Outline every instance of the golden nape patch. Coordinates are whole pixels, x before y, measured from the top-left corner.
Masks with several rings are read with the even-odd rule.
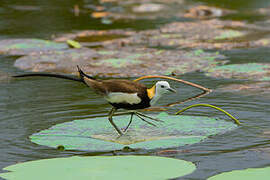
[[[155,94],[155,90],[156,86],[154,85],[152,88],[148,89],[147,90],[147,94],[150,100],[151,99],[153,98]]]

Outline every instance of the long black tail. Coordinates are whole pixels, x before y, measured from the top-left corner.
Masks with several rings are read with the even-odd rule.
[[[84,73],[79,67],[80,66],[77,66],[78,70],[79,74],[80,72],[80,77],[64,75],[59,74],[43,73],[30,73],[18,75],[11,76],[15,78],[26,77],[40,76],[47,77],[52,77],[65,79],[81,82],[85,83],[83,78],[84,76],[89,78],[94,79],[94,78]]]
[[[77,68],[80,75],[80,77],[83,81],[83,77],[86,77],[90,79],[95,79],[95,78],[86,74],[82,71],[78,65],[77,64]]]

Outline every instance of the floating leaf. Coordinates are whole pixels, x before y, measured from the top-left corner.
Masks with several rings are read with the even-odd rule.
[[[251,82],[232,84],[225,85],[219,88],[218,90],[222,92],[230,92],[237,93],[245,95],[253,95],[260,96],[264,98],[269,98],[270,92],[270,78],[268,81],[263,79],[265,81],[255,82]]]
[[[9,39],[5,40],[0,40],[0,54],[19,55],[26,55],[32,53],[37,53],[50,51],[55,50],[60,50],[68,48],[67,44],[63,43],[57,43],[52,41],[37,39]]]
[[[79,42],[72,40],[68,40],[66,41],[69,46],[73,48],[81,48],[81,46]]]
[[[102,60],[96,63],[94,63],[92,64],[98,65],[107,66],[105,65],[112,67],[118,68],[125,67],[131,64],[141,64],[142,62],[142,61],[134,59],[129,59],[127,56],[127,59],[119,58],[115,58]]]
[[[0,177],[7,179],[18,180],[35,180],[64,179],[77,179],[81,180],[98,179],[138,179],[144,180],[159,179],[170,179],[189,174],[196,169],[194,164],[183,160],[154,156],[98,156],[86,157],[72,156],[74,157],[47,159],[27,162],[14,165],[5,168],[3,169],[11,172],[0,174]]]
[[[17,59],[14,65],[18,68],[25,70],[29,70],[37,72],[45,71],[50,72],[70,73],[74,74],[77,73],[76,65],[83,65],[83,70],[90,75],[94,76],[98,74],[99,76],[130,77],[136,77],[141,76],[148,72],[148,74],[182,74],[191,72],[208,70],[210,66],[212,67],[224,62],[215,60],[220,59],[224,58],[224,56],[213,53],[200,50],[195,53],[186,50],[168,51],[163,51],[151,48],[137,48],[125,47],[119,48],[118,45],[116,50],[115,48],[109,49],[105,48],[93,49],[85,48],[73,49],[69,48],[66,50],[51,51],[42,53],[34,53]],[[87,39],[74,39],[79,42],[88,41]],[[98,40],[94,36],[92,40]],[[109,37],[105,37],[104,41]]]
[[[223,15],[231,12],[231,11],[223,9],[215,8],[217,7],[212,7],[201,5],[198,6],[190,8],[184,16],[186,17],[195,18],[201,18],[218,17],[223,16]]]
[[[238,126],[231,122],[207,117],[195,116],[185,116],[169,115],[163,112],[155,117],[165,121],[162,123],[160,122],[157,127],[151,126],[142,121],[135,116],[133,122],[127,132],[123,136],[119,138],[117,133],[113,128],[107,119],[107,117],[100,117],[69,122],[57,125],[30,136],[31,141],[37,144],[43,145],[56,148],[61,144],[66,149],[94,151],[107,151],[123,149],[127,145],[131,148],[151,149],[177,147],[197,143],[211,135],[214,135],[228,131],[236,128]],[[129,121],[130,115],[124,115],[122,116],[115,116],[114,120],[118,127],[125,127]]]
[[[215,37],[216,40],[225,39],[234,38],[242,36],[243,34],[242,32],[234,30],[227,30],[223,32],[220,34],[221,35]]]
[[[93,50],[87,48],[71,49],[66,50],[60,51],[55,51],[43,53],[39,53],[33,54],[19,58],[15,61],[14,66],[21,69],[26,70],[31,70],[36,72],[39,71],[50,71],[52,72],[63,71],[67,73],[76,72],[76,65],[78,65],[82,64],[86,62],[90,59],[93,59],[99,56],[97,52]]]
[[[250,63],[246,63],[248,64],[234,64],[219,66],[213,67],[208,69],[206,75],[214,77],[231,78],[245,79],[258,80],[269,80],[270,76],[269,75],[270,68],[270,64]]]
[[[237,170],[229,172],[227,172],[220,174],[217,175],[209,178],[208,180],[238,180],[242,179],[247,180],[252,180],[256,179],[261,180],[269,180],[270,171],[270,167],[266,167],[268,168],[251,168],[243,170]]]
[[[149,13],[158,12],[165,9],[165,6],[161,4],[149,3],[147,4],[143,4],[133,7],[133,11],[137,13]]]

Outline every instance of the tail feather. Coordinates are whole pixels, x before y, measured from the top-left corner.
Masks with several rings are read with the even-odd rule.
[[[77,68],[80,75],[80,77],[83,81],[83,77],[87,77],[87,78],[95,80],[95,78],[93,78],[93,77],[88,75],[84,73],[78,65],[77,64]]]
[[[58,74],[42,73],[31,73],[27,74],[23,74],[11,76],[15,78],[26,77],[40,76],[47,77],[52,77],[65,79],[81,82],[85,82],[80,78],[79,78],[71,76],[64,75]]]
[[[66,79],[80,82],[85,83],[84,78],[85,77],[89,78],[90,79],[94,79],[92,80],[96,79],[86,74],[81,70],[79,66],[77,66],[79,74],[79,77],[64,75],[60,74],[44,73],[29,73],[17,75],[11,76],[15,78],[26,77],[40,76],[47,77],[52,77]]]

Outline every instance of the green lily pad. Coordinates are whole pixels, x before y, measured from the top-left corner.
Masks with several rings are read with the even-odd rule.
[[[97,52],[87,48],[74,48],[72,49],[62,50],[43,53],[38,53],[25,56],[19,58],[15,61],[14,66],[21,69],[26,70],[31,70],[36,72],[40,71],[63,72],[68,73],[76,72],[76,65],[78,65],[85,64],[90,59],[94,59],[100,56]]]
[[[63,179],[67,180],[76,179],[82,180],[97,179],[139,179],[145,180],[158,179],[170,179],[189,174],[196,169],[195,165],[187,161],[169,158],[154,156],[98,156],[86,157],[72,156],[74,157],[47,159],[16,164],[3,169],[12,172],[9,172],[0,174],[0,177],[10,180],[34,180]]]
[[[127,65],[134,64],[140,64],[143,62],[135,59],[124,59],[118,58],[120,59],[115,58],[114,60],[114,58],[112,59],[101,60],[98,62],[93,64],[98,65],[105,65],[105,66],[107,65],[111,67],[121,68],[122,67],[126,67]]]
[[[219,66],[213,67],[208,69],[206,75],[214,77],[229,78],[247,79],[254,80],[263,80],[265,81],[270,79],[270,74],[269,76],[270,68],[270,64],[252,63],[249,63],[245,64],[234,64]]]
[[[237,170],[229,172],[227,172],[220,174],[217,175],[209,178],[208,180],[240,180],[238,179],[251,180],[257,179],[262,180],[268,180],[270,175],[270,167],[265,167],[267,168],[251,168],[243,170]]]
[[[143,48],[125,47],[114,49],[115,47],[111,49],[102,48],[96,49],[83,48],[63,50],[31,54],[17,59],[14,66],[20,69],[29,70],[36,72],[56,72],[73,74],[77,73],[76,65],[80,65],[87,74],[94,76],[96,75],[106,77],[137,77],[145,75],[145,72],[152,75],[163,74],[182,74],[197,71],[203,71],[212,67],[224,63],[224,61],[220,61],[217,59],[224,59],[224,56],[217,53],[202,51],[204,50],[188,51],[184,50],[168,51],[150,48]]]
[[[260,96],[264,98],[269,98],[270,92],[270,78],[268,81],[250,82],[233,84],[225,85],[217,89],[220,91],[223,92],[231,92],[244,95],[253,95]]]
[[[197,143],[208,137],[208,136],[223,133],[227,131],[235,129],[238,126],[231,122],[213,118],[198,116],[169,115],[163,112],[155,117],[165,122],[159,122],[156,127],[148,124],[135,117],[134,118],[133,122],[127,132],[119,138],[117,133],[113,128],[107,119],[107,117],[102,117],[80,120],[74,120],[74,121],[56,125],[46,130],[34,134],[30,136],[31,141],[37,144],[56,148],[60,145],[64,146],[65,149],[95,151],[107,151],[123,149],[123,147],[129,146],[130,148],[151,149],[177,147]],[[131,115],[123,115],[121,116],[115,116],[114,120],[118,127],[124,128],[127,124]]]
[[[223,32],[219,35],[214,38],[214,39],[218,40],[223,39],[229,39],[238,37],[243,36],[244,33],[240,32],[241,31],[231,30],[227,30]]]
[[[60,50],[68,48],[68,45],[64,43],[58,43],[51,41],[39,39],[8,39],[4,40],[0,40],[0,54],[19,55],[26,55],[32,53],[37,53],[50,51],[55,50]]]

